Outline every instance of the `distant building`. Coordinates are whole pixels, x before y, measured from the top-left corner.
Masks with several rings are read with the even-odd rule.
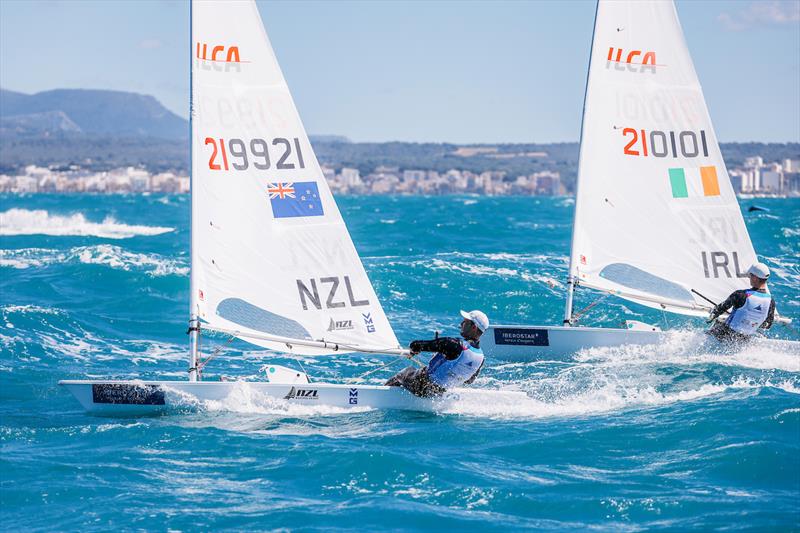
[[[745,188],[744,187],[745,180],[747,179],[747,173],[743,171],[735,169],[731,169],[729,172],[729,176],[734,193],[739,193],[744,192]]]
[[[763,158],[760,156],[752,156],[754,157],[749,157],[745,159],[744,166],[747,168],[752,168],[757,169],[763,166]]]
[[[772,170],[761,172],[761,180],[759,192],[776,193],[781,193],[783,188],[783,174],[784,173]]]
[[[359,170],[354,168],[348,168],[346,167],[341,169],[340,176],[341,174],[342,181],[345,186],[350,188],[362,186],[363,182],[361,179]]]
[[[16,179],[16,188],[15,192],[24,193],[34,193],[38,192],[38,179],[33,176],[29,176],[18,176]]]
[[[785,173],[793,173],[800,172],[800,160],[793,160],[788,158],[784,160],[783,165],[783,169]]]
[[[798,166],[798,170],[791,172],[784,172],[784,192],[795,195],[800,194],[800,166]]]
[[[321,170],[327,182],[331,183],[331,182],[335,181],[336,176],[335,169],[325,166],[321,166]]]
[[[426,179],[426,171],[422,170],[404,170],[402,176],[402,180],[405,182],[418,182],[422,181]]]

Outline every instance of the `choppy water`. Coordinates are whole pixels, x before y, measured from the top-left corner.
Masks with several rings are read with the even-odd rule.
[[[64,378],[184,378],[188,284],[188,197],[4,196],[0,207],[0,523],[5,530],[211,529],[390,530],[459,528],[463,530],[576,529],[800,529],[800,354],[749,349],[727,357],[686,349],[698,332],[684,331],[658,350],[588,350],[571,363],[505,364],[490,361],[477,386],[505,386],[527,391],[531,399],[518,405],[458,405],[436,414],[369,411],[351,413],[287,405],[244,392],[196,413],[143,419],[112,419],[86,416],[71,396],[55,384]],[[561,316],[573,202],[568,199],[492,198],[341,198],[339,204],[381,300],[402,342],[429,336],[434,329],[454,335],[458,309],[480,307],[496,322],[556,323]],[[744,215],[756,247],[774,272],[771,287],[784,314],[800,320],[800,201],[757,200],[771,211]],[[206,376],[254,376],[271,354],[234,342],[207,369]],[[302,362],[317,377],[355,376],[382,363],[381,359],[344,356]],[[610,298],[587,316],[588,323],[616,325],[625,317],[663,324],[661,314]],[[691,328],[699,323],[670,317],[669,325]],[[597,295],[581,293],[575,308],[587,306]],[[795,331],[775,328],[774,334],[797,339]],[[374,374],[376,383],[389,376],[389,370]]]

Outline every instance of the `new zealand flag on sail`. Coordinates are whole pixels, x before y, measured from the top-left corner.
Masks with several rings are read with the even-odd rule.
[[[305,182],[283,183],[268,183],[268,192],[274,218],[305,217],[312,216],[324,216],[322,203],[316,182]]]

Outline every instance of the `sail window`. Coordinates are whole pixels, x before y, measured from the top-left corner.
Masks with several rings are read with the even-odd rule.
[[[312,339],[311,335],[301,324],[294,320],[271,312],[256,306],[238,298],[226,298],[217,307],[217,315],[224,319],[252,330],[278,336],[299,339]]]
[[[612,263],[601,270],[599,276],[624,287],[636,290],[640,292],[673,300],[693,302],[692,294],[686,289],[678,284],[647,272],[632,265],[621,263]]]

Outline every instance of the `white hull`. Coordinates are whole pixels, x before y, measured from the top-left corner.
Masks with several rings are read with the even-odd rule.
[[[642,346],[652,345],[656,346],[665,342],[672,333],[664,331],[654,331],[634,329],[552,326],[492,325],[481,338],[481,346],[486,356],[494,360],[521,362],[537,361],[570,360],[580,350],[592,348],[613,348],[627,345]],[[795,341],[761,338],[756,338],[747,346],[760,346],[800,355],[800,342]],[[707,349],[725,352],[729,349],[711,337],[702,336],[702,341]]]
[[[288,384],[261,382],[116,381],[63,380],[58,384],[66,387],[89,413],[111,415],[150,415],[203,408],[205,402],[235,402],[236,395],[246,389],[249,394],[256,394],[277,402],[307,406],[324,406],[340,408],[368,408],[422,411],[433,411],[461,399],[496,403],[509,402],[514,404],[526,399],[527,395],[522,392],[473,389],[453,389],[440,398],[433,399],[419,398],[398,387],[365,385],[317,383]]]
[[[626,345],[644,345],[657,344],[665,340],[666,332],[626,329],[555,326],[494,325],[488,328],[481,339],[481,347],[490,359],[510,361],[569,360],[577,352],[583,349],[602,347],[614,347]]]

